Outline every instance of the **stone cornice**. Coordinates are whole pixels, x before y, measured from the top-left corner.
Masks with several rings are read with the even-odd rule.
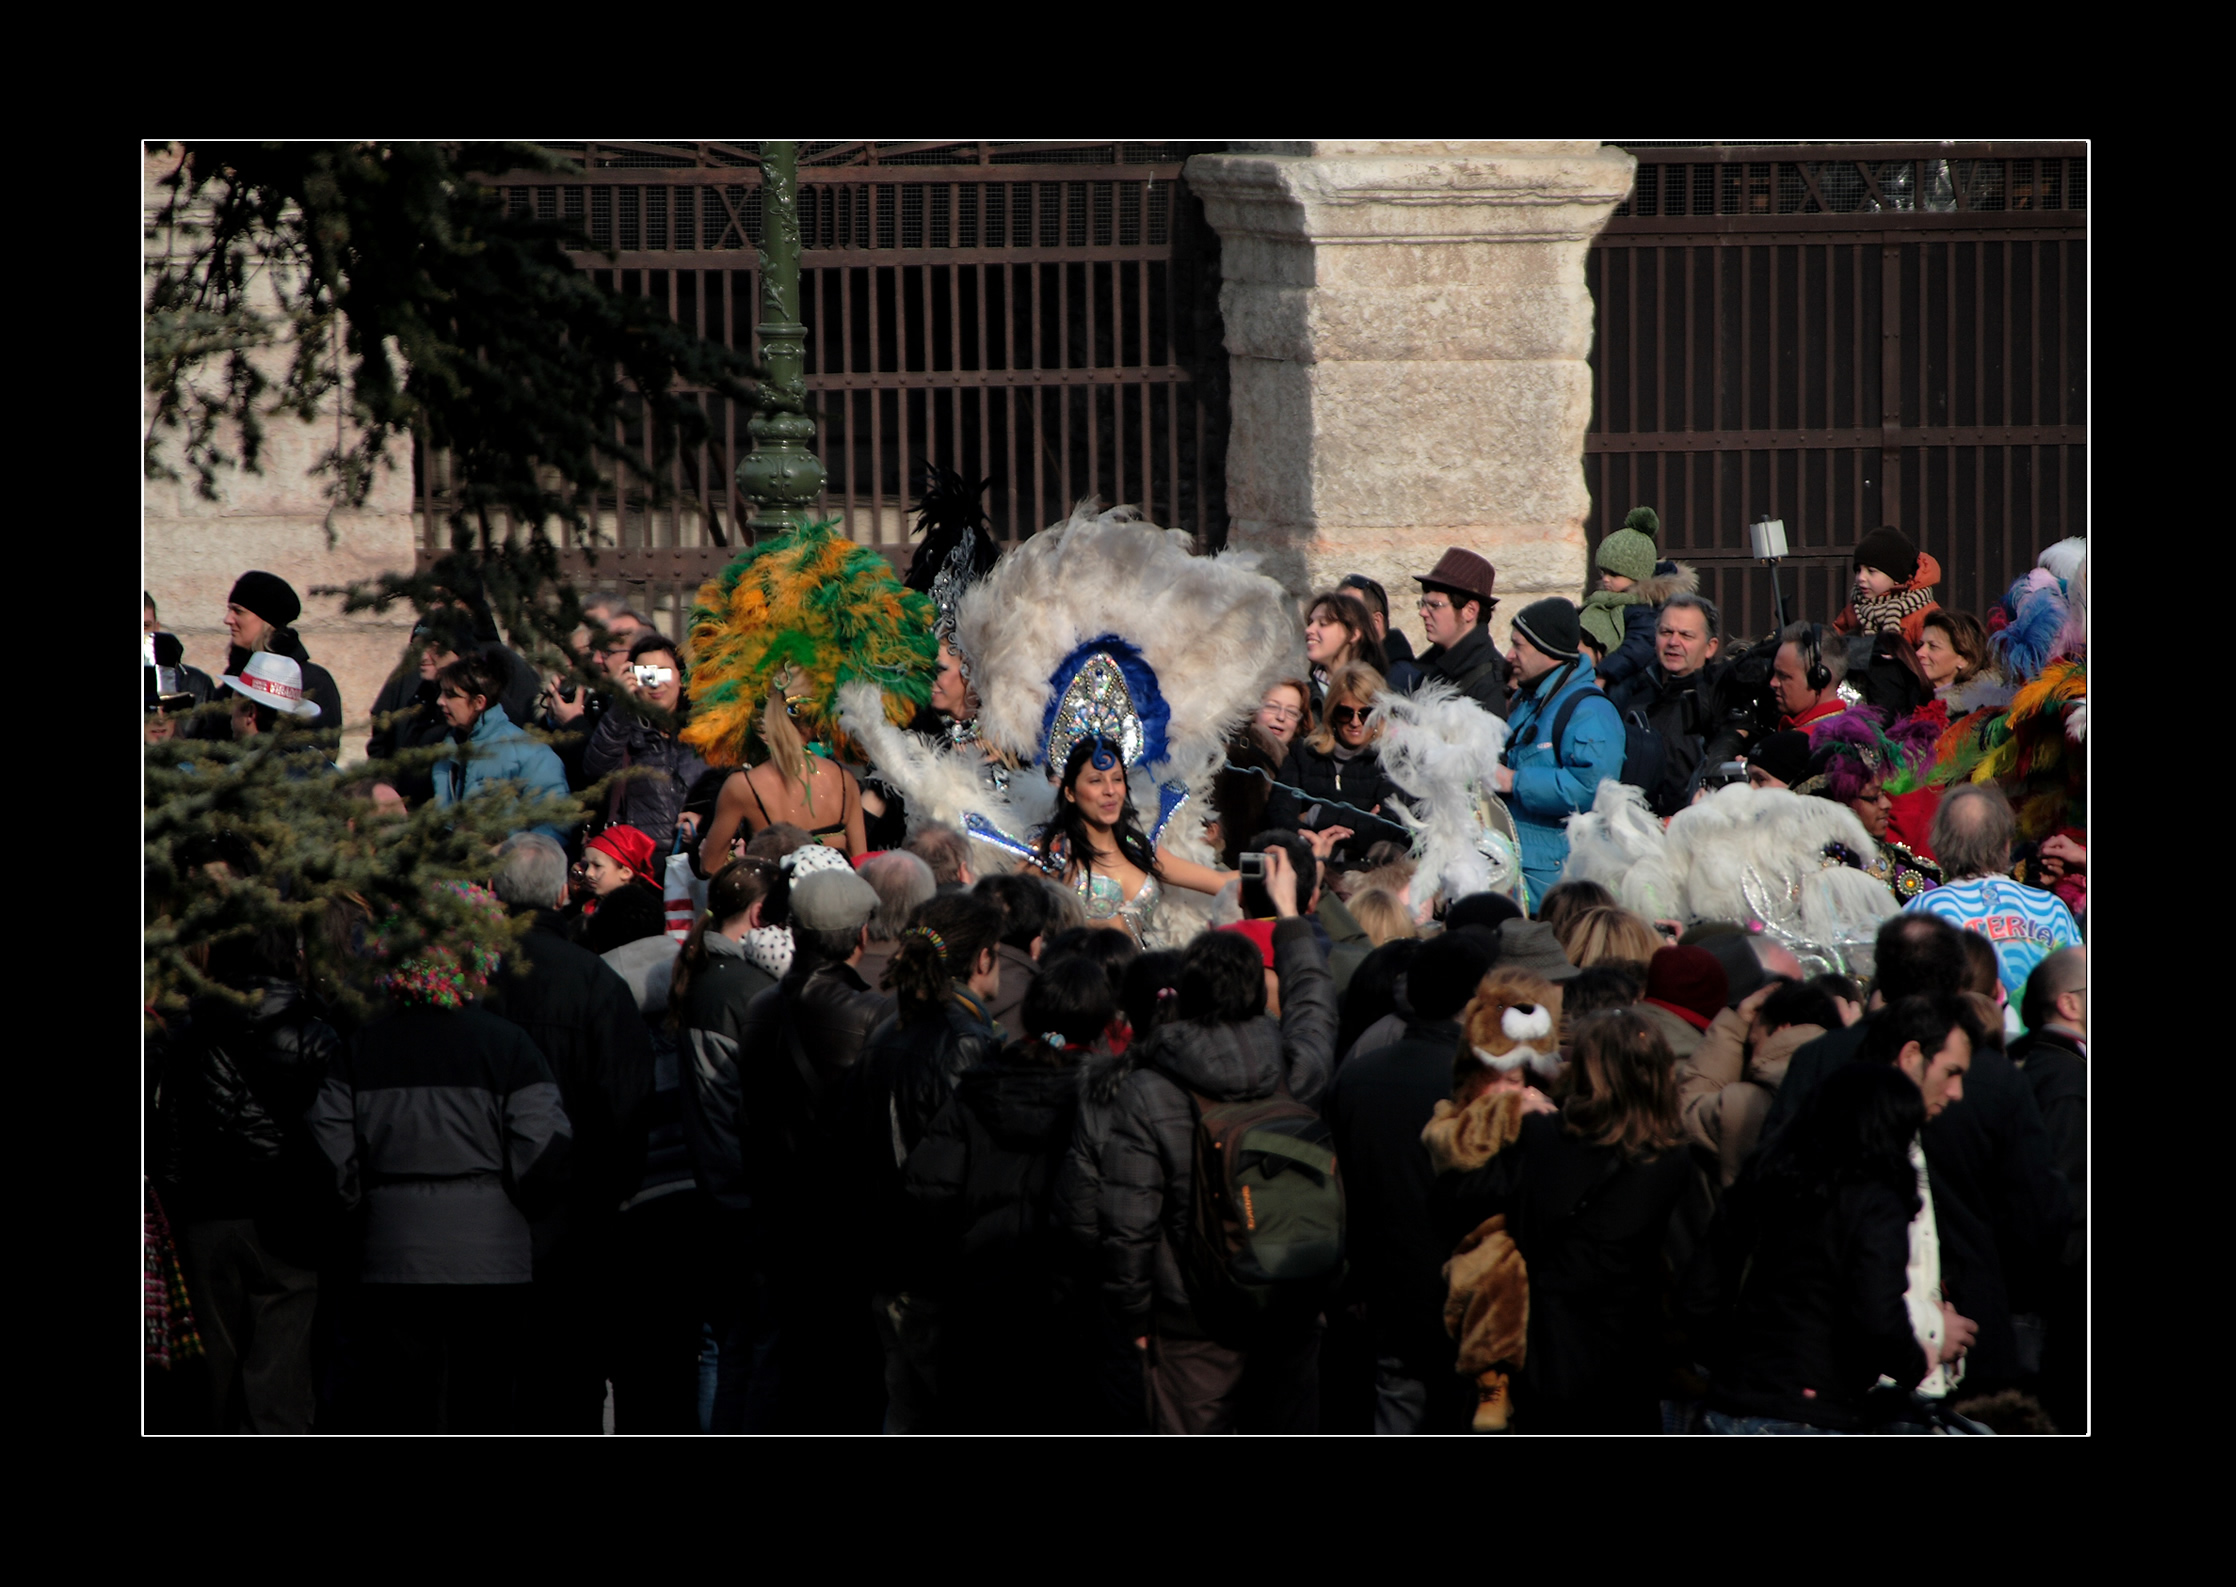
[[[1293,146],[1190,158],[1184,172],[1221,235],[1318,246],[1479,242],[1587,242],[1631,190],[1635,157],[1613,146],[1562,146],[1555,152],[1497,144],[1426,143]]]

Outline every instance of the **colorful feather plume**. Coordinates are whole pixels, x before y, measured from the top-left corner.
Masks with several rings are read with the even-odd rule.
[[[773,538],[744,551],[716,578],[701,587],[691,614],[690,637],[695,663],[690,680],[692,716],[681,737],[714,766],[746,765],[760,736],[761,714],[771,690],[782,683],[794,704],[803,735],[844,751],[849,748],[838,720],[837,692],[849,682],[866,681],[881,690],[888,719],[903,724],[928,702],[937,659],[933,602],[903,585],[885,556],[836,534],[834,519]]]

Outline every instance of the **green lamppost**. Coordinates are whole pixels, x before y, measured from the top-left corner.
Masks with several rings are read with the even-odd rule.
[[[748,422],[754,448],[737,466],[737,483],[754,508],[748,531],[754,540],[808,524],[825,480],[825,470],[811,448],[816,425],[807,412],[804,376],[804,339],[808,331],[800,318],[800,232],[797,208],[797,143],[788,141],[762,142],[763,238],[758,251],[761,275],[758,335],[760,361],[767,374],[760,387],[759,413]]]

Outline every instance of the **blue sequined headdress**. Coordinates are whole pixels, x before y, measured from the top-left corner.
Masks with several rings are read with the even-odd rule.
[[[1126,767],[1160,763],[1165,759],[1169,712],[1155,674],[1138,649],[1114,634],[1105,634],[1072,651],[1050,680],[1051,694],[1043,722],[1039,760],[1052,771],[1061,770],[1079,739],[1090,737],[1106,739],[1119,747]]]

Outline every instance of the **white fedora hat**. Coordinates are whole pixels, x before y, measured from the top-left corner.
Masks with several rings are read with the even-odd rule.
[[[316,718],[320,713],[319,705],[305,697],[301,668],[291,657],[268,652],[253,653],[239,675],[224,675],[221,682],[254,701],[293,716]]]

